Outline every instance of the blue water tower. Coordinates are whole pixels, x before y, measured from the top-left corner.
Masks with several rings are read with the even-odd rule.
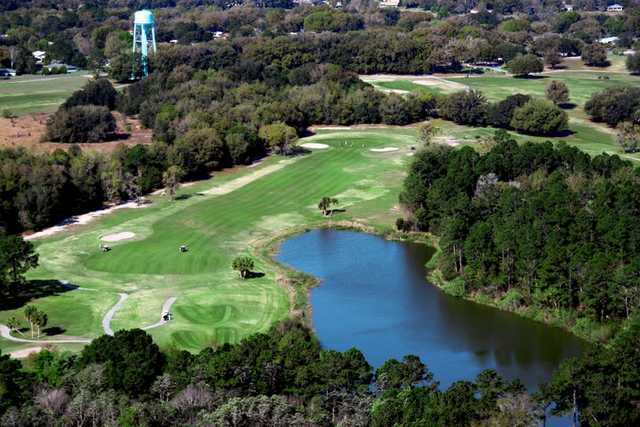
[[[147,76],[149,71],[149,63],[148,56],[150,52],[156,53],[156,48],[155,27],[153,13],[148,10],[143,10],[135,12],[134,17],[133,42],[133,51],[134,55],[139,53],[141,58],[143,75]]]

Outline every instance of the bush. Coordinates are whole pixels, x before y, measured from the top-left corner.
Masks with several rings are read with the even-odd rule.
[[[555,104],[560,104],[565,103],[569,101],[569,90],[567,86],[564,82],[560,81],[553,80],[546,86],[546,95],[547,99],[551,101]]]
[[[640,53],[635,53],[626,57],[626,66],[629,71],[633,74],[637,74],[640,73]]]
[[[606,49],[604,45],[599,43],[593,43],[593,44],[585,46],[582,51],[582,60],[588,65],[593,66],[597,66],[601,67],[610,65],[607,59],[607,53]]]
[[[480,91],[473,90],[454,93],[448,96],[440,103],[439,110],[439,114],[444,118],[453,121],[458,124],[471,125],[482,125],[486,122],[487,104],[486,98]]]
[[[487,123],[493,126],[501,128],[506,128],[510,127],[511,119],[512,121],[514,111],[528,102],[531,98],[530,96],[521,94],[514,94],[516,95],[511,95],[499,102],[489,105],[487,112]]]
[[[61,108],[70,108],[75,106],[90,105],[104,106],[111,110],[115,108],[118,98],[118,93],[107,79],[101,78],[93,81],[90,81],[81,89],[75,92],[62,104]]]
[[[515,129],[522,132],[537,135],[551,135],[567,128],[568,122],[568,118],[566,113],[552,103],[544,100],[536,99],[531,100],[521,107],[517,108],[514,112],[513,118],[510,125]]]
[[[110,111],[106,107],[102,106],[87,105],[60,109],[53,115],[49,119],[47,123],[47,131],[46,138],[52,141],[67,143],[85,143],[83,142],[94,143],[104,141],[116,130],[116,123],[114,118]]]
[[[585,105],[585,111],[590,115],[592,120],[599,122],[605,122],[613,126],[620,122],[632,119],[634,112],[640,108],[640,87],[617,87],[594,93]]]
[[[544,68],[542,60],[535,55],[531,54],[522,55],[520,54],[506,64],[506,68],[516,77],[523,77],[528,75],[531,73],[542,72]]]

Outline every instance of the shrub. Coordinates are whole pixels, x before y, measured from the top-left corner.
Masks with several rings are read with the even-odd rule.
[[[552,103],[541,99],[531,100],[521,107],[517,108],[514,112],[513,118],[510,125],[515,129],[522,132],[537,135],[551,135],[567,128],[568,118],[566,113]]]
[[[640,88],[630,87],[618,87],[606,89],[600,92],[594,93],[585,105],[585,111],[591,116],[592,120],[600,122],[605,122],[612,126],[626,120],[630,120],[633,116],[634,112],[640,108]]]
[[[81,89],[75,92],[62,104],[62,108],[70,108],[75,106],[88,105],[93,105],[104,106],[111,110],[115,109],[118,97],[118,93],[107,79],[102,78],[92,81],[90,81]]]
[[[512,121],[514,111],[528,102],[531,98],[530,96],[521,94],[517,94],[509,96],[503,100],[488,106],[487,113],[487,123],[493,126],[501,128],[506,128],[510,127],[511,119]]]
[[[523,77],[528,75],[531,73],[542,72],[544,67],[542,61],[536,55],[530,54],[522,55],[520,54],[506,64],[506,68],[516,77]]]
[[[485,123],[487,110],[487,102],[482,92],[473,90],[454,93],[448,96],[440,103],[439,112],[441,116],[458,124],[473,125],[482,125]]]
[[[116,123],[114,117],[106,107],[102,106],[87,105],[85,106],[77,106],[66,109],[61,108],[53,115],[49,119],[47,123],[47,131],[46,138],[54,142],[73,143],[71,142],[81,143],[85,142],[92,143],[100,142],[106,140],[116,129]]]
[[[569,90],[567,86],[564,82],[560,81],[553,80],[546,86],[546,95],[547,99],[551,101],[555,104],[560,104],[565,103],[569,101]]]
[[[629,71],[634,74],[636,74],[640,73],[640,53],[635,53],[626,57],[626,66]]]
[[[582,59],[587,65],[600,67],[609,65],[607,58],[607,53],[606,49],[604,45],[599,43],[594,43],[586,46],[582,50]]]

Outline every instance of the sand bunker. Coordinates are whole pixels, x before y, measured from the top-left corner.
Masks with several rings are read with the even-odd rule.
[[[370,149],[370,151],[375,152],[391,152],[399,150],[397,147],[386,147],[382,148],[376,148]]]
[[[309,142],[310,143],[305,143],[300,145],[301,147],[309,149],[326,149],[330,147],[326,144]]]
[[[135,237],[135,233],[131,232],[118,232],[120,233],[116,233],[108,235],[102,236],[101,240],[107,242],[115,242],[128,239]]]

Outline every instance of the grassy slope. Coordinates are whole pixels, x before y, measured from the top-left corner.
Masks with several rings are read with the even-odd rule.
[[[324,131],[309,139],[329,144],[332,148],[296,158],[280,169],[226,195],[202,195],[204,190],[280,162],[279,157],[270,158],[255,168],[246,168],[222,174],[210,180],[182,190],[184,200],[170,201],[158,196],[148,208],[117,211],[89,225],[38,242],[41,267],[30,274],[30,278],[65,280],[82,288],[39,299],[34,303],[49,314],[49,325],[64,328],[66,335],[85,336],[100,336],[102,316],[117,299],[117,292],[128,292],[130,296],[111,322],[114,329],[144,326],[158,320],[162,304],[170,295],[179,297],[173,308],[176,320],[151,332],[159,344],[193,350],[215,343],[234,342],[247,335],[267,329],[271,323],[287,316],[289,309],[289,294],[276,282],[275,267],[260,260],[257,270],[265,272],[265,277],[243,281],[230,268],[231,260],[238,254],[254,252],[252,243],[283,232],[291,227],[323,222],[316,206],[322,196],[336,196],[347,211],[337,215],[335,219],[355,219],[389,225],[396,214],[393,209],[406,167],[408,147],[415,142],[412,129],[377,129],[373,131]],[[114,243],[111,253],[99,252],[99,236],[120,231],[136,232],[135,240]],[[403,149],[390,153],[371,153],[369,147],[395,146]],[[0,311],[0,323],[12,315],[22,316],[20,309]],[[0,340],[2,350],[28,347]],[[180,244],[189,244],[190,252],[181,255],[178,250]]]
[[[9,80],[0,80],[0,111],[8,110],[17,115],[36,112],[54,112],[58,105],[65,101],[73,91],[80,89],[88,80],[86,72],[78,72],[73,74],[48,76],[34,75],[26,75],[13,78]]]

